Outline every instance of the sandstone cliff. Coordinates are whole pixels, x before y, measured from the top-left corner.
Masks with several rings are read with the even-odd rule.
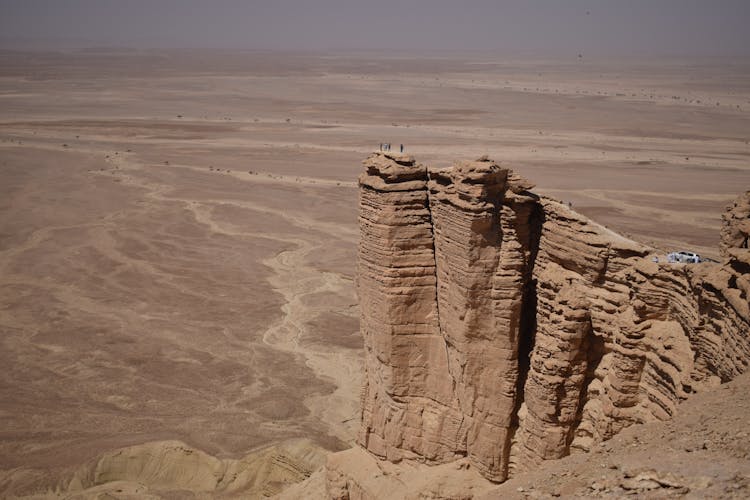
[[[748,249],[750,246],[750,191],[746,191],[743,195],[739,196],[726,210],[722,215],[723,223],[721,234],[720,249],[724,257],[729,256],[729,249]]]
[[[727,214],[721,247],[728,260],[720,264],[678,265],[652,262],[652,249],[619,236],[556,201],[531,193],[532,184],[487,158],[432,172],[411,157],[380,152],[366,159],[360,181],[359,290],[366,365],[359,444],[377,459],[406,464],[455,464],[478,471],[485,478],[499,483],[514,473],[606,440],[633,423],[671,418],[679,401],[697,389],[731,379],[746,370],[750,356],[748,297],[750,293],[746,224],[750,205],[747,194]],[[347,462],[333,457],[328,466],[328,495],[368,497],[368,487]]]

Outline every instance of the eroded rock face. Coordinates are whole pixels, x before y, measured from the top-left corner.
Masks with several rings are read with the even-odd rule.
[[[731,204],[727,207],[725,212],[722,216],[723,224],[721,232],[720,250],[723,256],[729,256],[729,249],[748,249],[750,246],[750,191],[746,191],[743,195],[741,195]]]
[[[746,370],[750,356],[748,299],[750,266],[741,236],[750,204],[740,199],[725,220],[741,220],[722,233],[728,260],[721,264],[678,265],[653,263],[651,249],[617,235],[555,201],[533,195],[531,183],[488,159],[459,163],[449,170],[429,171],[409,157],[379,153],[367,158],[360,184],[359,292],[366,352],[366,381],[363,393],[360,444],[377,457],[396,463],[405,459],[434,464],[463,460],[490,481],[504,481],[513,471],[527,469],[607,439],[633,423],[670,418],[679,400],[700,387],[729,379]]]
[[[746,370],[748,354],[746,337],[750,336],[747,326],[750,315],[750,250],[747,243],[750,238],[750,191],[747,191],[730,204],[723,215],[724,222],[721,234],[720,249],[726,260],[719,266],[702,266],[692,269],[691,280],[703,315],[702,319],[706,326],[702,330],[697,362],[707,370],[719,376],[723,382]],[[737,331],[745,333],[738,338]]]
[[[506,476],[518,373],[518,353],[523,297],[527,284],[530,243],[529,219],[537,199],[516,192],[524,180],[509,177],[509,171],[490,161],[465,162],[446,172],[433,172],[428,183],[426,169],[409,158],[379,154],[365,160],[366,171],[360,179],[360,210],[359,291],[362,307],[362,329],[365,339],[367,364],[360,443],[377,456],[391,460],[414,458],[440,463],[468,456],[471,462],[487,476],[501,481]]]
[[[360,177],[360,238],[358,268],[358,291],[368,299],[361,304],[361,330],[365,338],[367,375],[363,391],[360,443],[377,456],[391,460],[400,460],[409,449],[413,456],[430,456],[438,460],[448,460],[454,456],[446,454],[449,447],[439,447],[435,426],[430,426],[431,435],[423,435],[422,415],[450,405],[450,388],[444,385],[446,369],[444,347],[439,344],[439,329],[436,297],[436,278],[433,234],[427,196],[427,172],[424,166],[416,164],[410,157],[383,154],[372,156],[365,161],[366,172]]]

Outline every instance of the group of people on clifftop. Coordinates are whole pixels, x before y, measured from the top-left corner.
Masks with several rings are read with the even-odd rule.
[[[380,143],[380,151],[391,151],[391,144],[389,143]],[[404,151],[404,145],[400,143],[400,152],[403,153]]]

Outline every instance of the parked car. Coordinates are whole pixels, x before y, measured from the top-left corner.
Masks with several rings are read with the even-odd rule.
[[[699,263],[702,261],[701,256],[697,254],[692,252],[682,251],[672,252],[667,255],[667,261],[671,263]]]

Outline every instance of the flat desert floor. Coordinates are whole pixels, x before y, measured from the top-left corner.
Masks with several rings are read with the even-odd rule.
[[[396,56],[193,51],[85,51],[62,53],[0,53],[0,453],[0,490],[12,495],[93,488],[109,480],[151,485],[151,491],[241,491],[253,495],[270,494],[319,465],[323,452],[350,447],[357,430],[362,351],[356,295],[357,179],[361,160],[386,141],[434,167],[487,154],[537,183],[536,191],[564,201],[612,229],[665,251],[687,249],[715,258],[722,208],[750,184],[750,64],[733,61],[512,61],[483,56]],[[182,468],[165,472],[178,454]],[[230,488],[226,467],[239,472]]]

